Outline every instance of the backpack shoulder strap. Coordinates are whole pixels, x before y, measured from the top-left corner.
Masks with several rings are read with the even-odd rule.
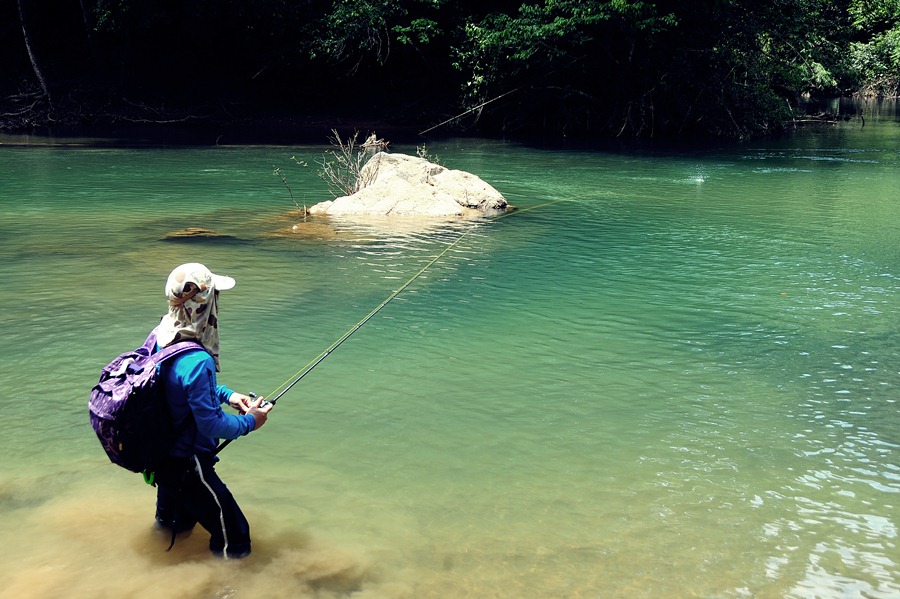
[[[157,328],[154,328],[149,334],[142,346],[137,349],[138,353],[142,353],[141,350],[144,350],[143,353],[148,356],[153,354],[156,346],[157,336]]]
[[[205,347],[197,341],[191,340],[183,341],[163,348],[156,352],[153,351],[156,345],[156,330],[154,328],[144,345],[150,349],[149,353],[155,364],[158,365],[170,358],[193,350],[201,350],[205,351]]]
[[[184,341],[166,347],[153,354],[152,357],[157,365],[172,357],[194,350],[199,350],[206,351],[204,346],[198,342],[194,341]]]

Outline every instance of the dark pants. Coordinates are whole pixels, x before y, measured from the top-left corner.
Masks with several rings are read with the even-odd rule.
[[[209,549],[217,555],[232,558],[249,556],[251,546],[248,522],[229,490],[214,469],[215,461],[212,455],[188,458],[168,458],[156,471],[157,495],[156,519],[159,526],[174,533],[189,531],[198,523],[211,534]]]

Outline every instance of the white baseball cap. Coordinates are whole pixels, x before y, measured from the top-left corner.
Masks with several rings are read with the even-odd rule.
[[[182,304],[195,295],[211,290],[225,290],[233,288],[237,282],[231,277],[212,273],[205,265],[198,263],[185,263],[175,268],[168,277],[165,291],[169,303],[175,305]]]

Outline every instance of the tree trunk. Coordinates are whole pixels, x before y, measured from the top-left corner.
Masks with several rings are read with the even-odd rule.
[[[32,68],[39,82],[43,92],[48,101],[52,104],[52,101],[48,85],[34,52],[32,40],[24,6],[24,0],[17,0],[18,9],[22,30],[27,52],[28,53]]]
[[[93,33],[94,25],[94,19],[91,12],[86,3],[86,0],[80,0],[81,11],[83,20],[85,40],[90,53],[91,65],[96,68],[98,60],[97,50]]]

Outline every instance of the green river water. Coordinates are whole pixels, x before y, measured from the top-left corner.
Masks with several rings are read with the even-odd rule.
[[[302,221],[272,166],[280,166],[298,202],[310,204],[329,198],[314,170],[326,147],[46,145],[24,137],[0,144],[0,385],[6,425],[0,441],[0,597],[7,598],[584,598],[898,598],[900,593],[900,119],[890,111],[781,139],[718,148],[619,152],[555,149],[473,139],[435,141],[427,147],[445,166],[471,171],[494,185],[521,210],[498,220],[468,223]],[[163,286],[169,271],[180,262],[199,261],[239,282],[222,300],[222,383],[267,395],[341,336],[454,241],[451,249],[283,397],[265,428],[228,446],[218,469],[252,521],[254,555],[238,563],[209,557],[202,529],[165,552],[168,541],[151,532],[155,490],[107,461],[89,425],[85,402],[101,367],[119,352],[138,345],[164,312]],[[187,227],[209,227],[225,238],[167,242],[165,235]]]

